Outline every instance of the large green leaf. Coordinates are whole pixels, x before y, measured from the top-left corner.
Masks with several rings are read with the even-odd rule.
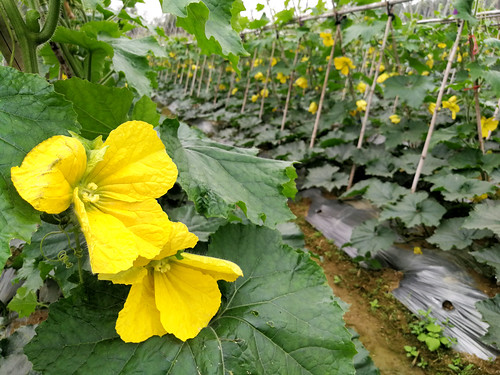
[[[55,93],[53,87],[47,83],[45,79],[36,75],[22,73],[14,69],[6,67],[0,67],[0,82],[5,83],[0,85],[0,270],[10,255],[9,241],[14,238],[30,241],[31,235],[39,221],[39,213],[20,197],[12,184],[10,171],[11,167],[20,165],[27,153],[38,144],[54,135],[61,134],[69,135],[66,130],[78,132],[79,128],[76,122],[76,115],[70,102],[66,101],[62,96]]]
[[[456,174],[440,174],[431,176],[425,178],[425,180],[430,182],[433,184],[432,191],[440,191],[444,198],[449,201],[459,200],[482,195],[492,191],[495,187],[495,184],[486,181],[482,181],[475,179],[468,178],[464,176]]]
[[[461,19],[465,21],[467,21],[472,25],[477,24],[478,22],[476,18],[472,15],[472,8],[474,1],[475,0],[457,0],[454,5],[455,8],[457,12],[456,17],[456,18]]]
[[[452,248],[463,249],[471,245],[474,239],[479,239],[488,236],[493,235],[492,231],[487,230],[467,229],[462,227],[466,218],[453,218],[443,221],[442,223],[435,231],[433,235],[426,239],[428,242],[436,245],[442,250],[451,250]]]
[[[396,238],[395,232],[390,228],[386,226],[380,225],[377,219],[371,219],[354,228],[350,240],[350,245],[358,250],[358,255],[363,255],[370,252],[372,256],[378,251],[387,249],[392,246]]]
[[[296,190],[293,180],[296,176],[292,163],[255,157],[254,150],[246,150],[213,142],[176,120],[166,120],[160,128],[161,137],[166,146],[167,151],[177,165],[179,172],[178,182],[187,193],[190,200],[194,201],[197,211],[209,217],[222,217],[227,218],[237,206],[241,208],[251,222],[273,227],[278,223],[285,222],[294,217],[287,205],[287,198],[295,195]]]
[[[495,245],[495,246],[488,248],[484,248],[478,251],[475,251],[471,253],[478,262],[487,264],[494,269],[495,275],[497,282],[500,282],[500,245]]]
[[[486,335],[481,338],[482,341],[490,345],[493,345],[500,349],[500,326],[498,323],[500,320],[500,294],[497,294],[495,297],[482,301],[476,303],[476,307],[482,315],[482,320],[488,323],[490,326]]]
[[[386,22],[382,21],[375,21],[371,24],[363,23],[357,23],[352,25],[345,30],[344,35],[342,39],[344,45],[346,45],[352,41],[360,38],[367,42],[369,42],[373,38],[383,33],[385,26]]]
[[[78,115],[78,120],[82,127],[81,134],[85,137],[92,139],[100,135],[107,135],[112,130],[127,120],[127,116],[133,100],[133,95],[131,91],[125,88],[120,88],[108,87],[92,83],[75,77],[69,80],[57,81],[55,84],[56,91],[62,94],[73,103],[74,108]]]
[[[428,197],[428,194],[424,192],[416,192],[418,193],[409,194],[403,197],[403,199],[394,205],[386,206],[380,214],[380,220],[386,220],[394,218],[399,218],[409,228],[422,224],[429,226],[435,226],[439,225],[439,221],[446,211],[446,209],[433,199]]]
[[[393,76],[384,81],[385,88],[384,93],[384,98],[393,98],[398,96],[410,106],[414,108],[419,108],[421,105],[428,91],[433,89],[435,85],[432,77],[417,75],[412,75],[410,76]]]
[[[208,255],[231,260],[239,264],[245,276],[232,283],[220,282],[224,302],[209,326],[193,339],[182,342],[170,335],[154,337],[140,344],[123,343],[117,336],[114,327],[117,314],[123,305],[122,288],[99,283],[98,294],[76,302],[67,299],[52,305],[48,320],[39,326],[36,336],[24,350],[36,369],[46,375],[68,373],[142,374],[201,374],[205,375],[246,374],[354,374],[353,359],[355,351],[342,318],[343,312],[327,283],[322,270],[306,253],[295,251],[282,243],[280,233],[263,227],[239,225],[226,225],[214,235]]]
[[[163,12],[170,13],[177,17],[177,25],[183,28],[196,37],[197,43],[202,53],[207,55],[218,54],[226,58],[231,61],[233,66],[237,71],[238,55],[245,55],[247,54],[242,44],[239,34],[233,29],[233,25],[238,17],[241,10],[241,5],[237,7],[233,8],[234,0],[161,0]]]
[[[386,182],[385,183],[375,179],[371,179],[367,190],[363,197],[370,200],[372,203],[378,207],[381,207],[391,203],[395,202],[402,196],[411,192],[409,190],[399,185],[394,183]]]
[[[154,126],[159,126],[160,115],[157,110],[157,104],[151,100],[148,96],[144,96],[135,103],[131,118],[131,120],[135,120],[144,121]]]
[[[487,200],[485,203],[479,204],[475,206],[473,211],[469,215],[463,225],[464,228],[473,229],[488,229],[492,231],[497,235],[500,235],[500,217],[499,213],[500,207],[500,201],[491,201]]]
[[[335,173],[339,171],[339,167],[326,164],[326,165],[314,168],[309,168],[307,176],[302,187],[305,188],[318,187],[322,187],[331,192],[337,185],[332,181]]]
[[[190,232],[194,233],[198,237],[200,241],[206,242],[209,240],[209,236],[216,232],[219,227],[227,222],[226,220],[219,218],[207,218],[204,216],[197,213],[193,204],[188,204],[168,211],[169,217],[172,221],[185,223],[184,224],[188,227]]]

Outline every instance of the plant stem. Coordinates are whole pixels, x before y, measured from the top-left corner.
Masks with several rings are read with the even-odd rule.
[[[80,242],[79,235],[80,233],[78,228],[76,228],[74,232],[75,238],[76,250],[77,250],[75,254],[78,260],[78,265],[79,279],[80,285],[83,285],[84,281],[83,276],[83,256]]]
[[[52,36],[54,32],[58,22],[60,14],[61,0],[49,0],[48,10],[45,23],[42,29],[39,33],[30,33],[29,38],[33,40],[36,44],[40,44],[44,43],[49,40]]]

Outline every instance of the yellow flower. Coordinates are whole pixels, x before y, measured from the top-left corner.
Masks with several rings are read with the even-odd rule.
[[[238,90],[238,88],[233,88],[231,92],[231,95],[237,94],[236,93]]]
[[[267,89],[262,89],[260,92],[260,96],[265,97],[263,98],[267,98],[269,95],[269,90]]]
[[[295,81],[294,85],[295,85],[302,88],[302,89],[306,89],[308,86],[308,82],[306,78],[304,77],[300,77]]]
[[[212,64],[208,64],[208,69],[214,69],[214,66]]]
[[[218,90],[224,91],[222,90],[226,90],[227,86],[226,88],[226,85],[222,84],[219,84],[218,88],[220,89]]]
[[[452,119],[455,120],[456,118],[456,114],[460,109],[460,108],[457,103],[457,97],[455,96],[451,96],[447,101],[443,101],[442,103],[442,107],[450,110],[452,114]]]
[[[254,78],[257,80],[265,80],[265,78],[262,72],[258,72],[258,73],[254,75]]]
[[[169,55],[171,58],[175,58],[176,54],[174,52],[170,52]]]
[[[457,62],[460,62],[458,63],[462,62],[462,56],[459,52],[457,55]]]
[[[286,82],[289,77],[284,75],[283,73],[279,72],[278,74],[277,72],[277,76],[276,79],[280,81],[282,83],[286,83]]]
[[[278,62],[276,58],[274,57],[273,57],[271,62],[271,66],[274,67],[277,63]]]
[[[240,82],[240,77],[236,77],[235,80],[236,83]]]
[[[436,106],[436,103],[429,103],[428,107],[428,111],[432,114],[434,114]]]
[[[323,40],[323,42],[324,46],[329,47],[333,46],[334,44],[334,39],[332,38],[332,34],[330,33],[321,32],[320,35],[320,36]]]
[[[429,71],[424,71],[424,73],[423,71],[421,75],[424,76],[428,76],[429,75]]]
[[[353,111],[349,111],[349,114],[354,117],[357,113],[357,110],[351,110]]]
[[[194,74],[190,71],[189,70],[188,76],[190,79],[193,75]]]
[[[308,56],[304,56],[303,58],[302,56],[301,62],[306,62],[310,59],[309,58]]]
[[[233,66],[228,65],[230,66],[226,66],[225,71],[230,73],[235,71],[234,70],[232,67]]]
[[[255,59],[253,67],[257,67],[263,63],[263,60],[260,58],[256,59]]]
[[[416,245],[413,249],[414,254],[418,255],[422,255],[423,254],[421,248],[417,246]]]
[[[352,62],[350,58],[343,56],[344,57],[340,57],[334,58],[334,64],[336,69],[340,71],[343,75],[348,75],[349,71],[349,69],[354,69],[355,67]]]
[[[172,187],[177,177],[177,168],[165,151],[164,147],[152,125],[139,121],[128,121],[112,131],[104,143],[98,138],[85,147],[76,137],[54,136],[41,143],[28,153],[20,167],[11,168],[12,180],[19,194],[37,210],[53,214],[61,213],[72,205],[87,241],[92,272],[114,273],[130,268],[135,260],[140,256],[152,258],[159,254],[172,229],[172,224],[156,200]]]
[[[67,80],[68,78],[66,74],[62,73],[61,78],[63,80]]]
[[[396,124],[400,123],[401,120],[399,115],[395,114],[394,114],[390,116],[389,117],[389,118],[391,122]]]
[[[442,49],[446,48],[446,44],[441,42],[442,43],[438,43],[437,47],[441,49]]]
[[[240,268],[230,261],[183,252],[182,250],[195,246],[198,239],[194,234],[190,233],[183,223],[173,223],[174,235],[170,237],[159,255],[151,259],[141,258],[136,261],[133,267],[117,274],[100,274],[99,279],[110,280],[116,284],[128,284],[132,285],[123,308],[120,312],[116,324],[116,331],[124,342],[142,342],[153,336],[162,336],[170,332],[182,341],[195,337],[209,322],[219,309],[221,301],[221,295],[218,287],[217,280],[233,281],[243,274]]]
[[[361,93],[362,93],[362,94],[366,92],[367,86],[364,82],[359,82],[357,86],[356,87],[357,90]]]
[[[326,56],[325,60],[327,63],[330,59],[330,56]]]
[[[310,103],[308,110],[310,113],[315,114],[317,112],[318,108],[317,103],[314,101]]]
[[[260,95],[252,95],[251,100],[252,102],[256,102],[258,100],[259,96]]]
[[[197,69],[197,65],[193,64],[191,67],[192,70],[196,70]]]
[[[272,112],[276,112],[277,111],[277,107],[273,107],[275,108],[272,108]]]
[[[320,68],[319,66],[317,70],[320,72],[324,71],[323,70],[323,67],[320,66]]]
[[[447,52],[442,52],[444,53],[440,56],[441,60],[445,60],[447,58],[448,54]]]
[[[364,100],[358,100],[357,102],[356,100],[357,111],[364,111],[366,110],[367,102]]]
[[[382,83],[390,77],[390,75],[386,73],[381,74],[379,77],[378,77],[376,82],[378,83]]]
[[[488,136],[489,132],[496,130],[496,129],[498,125],[499,121],[492,117],[487,119],[483,116],[482,115],[481,119],[482,137],[485,138]]]
[[[428,69],[432,69],[434,64],[433,56],[434,55],[431,54],[427,55],[427,61],[424,63],[430,68]]]
[[[374,53],[375,49],[374,47],[370,46],[368,51],[368,55],[372,55]]]
[[[384,72],[385,70],[385,65],[381,64],[379,70],[379,72]]]

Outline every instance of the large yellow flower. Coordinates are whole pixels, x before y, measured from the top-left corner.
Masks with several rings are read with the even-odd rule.
[[[488,137],[489,133],[490,132],[496,130],[498,123],[500,122],[493,117],[487,119],[486,117],[482,116],[481,119],[482,137],[484,138]]]
[[[151,260],[139,258],[131,269],[115,274],[100,274],[98,278],[118,283],[132,285],[123,309],[119,314],[116,324],[116,331],[125,342],[141,342],[155,335],[161,336],[170,332],[182,341],[195,337],[201,329],[207,326],[210,320],[218,311],[221,301],[221,296],[216,280],[234,281],[243,274],[240,268],[234,263],[224,260],[179,251],[194,246],[198,240],[196,236],[188,231],[187,227],[181,223],[173,223],[173,234],[160,254]]]
[[[331,33],[322,32],[321,31],[320,36],[323,40],[323,42],[324,46],[329,47],[333,46],[334,44],[334,40]]]
[[[442,103],[442,107],[450,110],[452,115],[452,119],[455,120],[456,118],[456,113],[459,112],[460,108],[457,103],[457,97],[455,96],[451,96],[447,101],[443,101]]]
[[[355,67],[352,62],[350,58],[343,56],[344,57],[340,57],[334,58],[334,64],[336,69],[340,71],[343,75],[348,75],[350,69],[354,69]]]
[[[314,101],[310,103],[308,110],[310,113],[315,114],[317,112],[318,108],[318,106],[316,102]]]
[[[356,104],[357,108],[356,110],[360,112],[362,111],[366,111],[367,103],[365,100],[359,100],[355,102],[357,103]]]
[[[172,224],[155,199],[165,194],[173,185],[177,177],[177,168],[170,158],[152,125],[139,121],[131,121],[123,124],[111,132],[104,143],[98,138],[86,147],[78,139],[65,136],[54,136],[41,143],[28,153],[20,166],[11,169],[12,180],[19,194],[37,210],[53,214],[61,213],[72,205],[87,241],[91,265],[93,272],[115,273],[130,268],[139,256],[152,258],[159,254],[171,232]]]
[[[294,85],[299,87],[303,89],[306,89],[308,86],[308,80],[304,77],[300,77],[295,81]]]

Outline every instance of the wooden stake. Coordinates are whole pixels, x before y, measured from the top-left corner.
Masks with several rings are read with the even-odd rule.
[[[283,115],[282,122],[280,130],[284,131],[287,114],[291,95],[291,93],[293,89],[293,84],[295,69],[298,59],[299,52],[301,39],[298,40],[295,52],[292,68],[289,79],[289,83],[286,101],[284,110]]]
[[[190,96],[192,96],[194,91],[195,83],[197,75],[197,74],[199,67],[199,63],[200,57],[198,54],[198,56],[195,67],[193,74],[193,75],[190,92]]]
[[[214,70],[214,60],[215,56],[212,56],[212,58],[209,68],[209,73],[206,85],[206,89],[205,92],[208,93],[210,84],[211,83],[213,68]],[[211,65],[212,68],[210,68]]]
[[[205,54],[203,62],[200,76],[199,81],[199,82],[197,90],[197,97],[201,96],[200,95],[201,89],[204,73],[207,57]]]
[[[311,150],[314,146],[314,145],[318,129],[319,121],[321,116],[322,108],[326,91],[328,84],[328,79],[333,59],[336,44],[338,40],[339,36],[341,32],[340,24],[337,24],[337,26],[333,44],[330,53],[322,89],[318,106],[318,109],[316,113],[316,117],[309,147]]]
[[[219,73],[215,90],[214,99],[213,104],[216,104],[217,102],[218,90],[219,92],[219,87],[221,80],[223,68],[222,64],[219,70]]]
[[[178,73],[180,65],[180,63],[177,63],[176,69],[175,72],[174,80],[173,84],[175,85],[177,81],[179,73]]]
[[[227,106],[229,99],[231,95],[232,90],[234,86],[235,74],[236,74],[234,70],[233,70],[231,75],[230,82],[230,86],[228,90],[228,92],[226,98],[226,106]]]
[[[271,55],[269,61],[268,68],[266,74],[266,78],[264,84],[263,92],[267,91],[267,85],[272,67],[272,61],[274,57],[275,48],[276,42],[276,40],[273,40],[272,47]],[[264,106],[265,99],[265,95],[262,95],[261,100],[261,104],[259,114],[259,120],[263,119],[262,118]]]
[[[362,125],[357,145],[357,149],[361,149],[363,143],[369,116],[371,104],[375,90],[380,69],[383,60],[384,52],[386,45],[391,23],[392,23],[392,17],[389,15],[386,25],[384,36],[382,42],[379,53],[380,54],[379,58],[374,74],[372,84],[368,95],[366,108],[362,122]],[[352,187],[356,166],[357,165],[353,164],[349,178],[347,189],[348,190]]]
[[[464,21],[461,19],[457,33],[457,36],[448,59],[447,67],[446,67],[440,89],[438,93],[435,110],[433,115],[431,121],[418,166],[417,167],[411,189],[412,193],[416,191],[417,186],[429,148],[439,109],[441,105],[443,95],[451,68],[453,61],[454,61],[458,45],[464,25]]]
[[[244,111],[246,104],[249,89],[251,77],[251,72],[253,69],[256,57],[258,50],[258,48],[255,48],[253,56],[247,75],[247,79],[244,96],[242,106],[240,112],[240,113],[244,113]]]

